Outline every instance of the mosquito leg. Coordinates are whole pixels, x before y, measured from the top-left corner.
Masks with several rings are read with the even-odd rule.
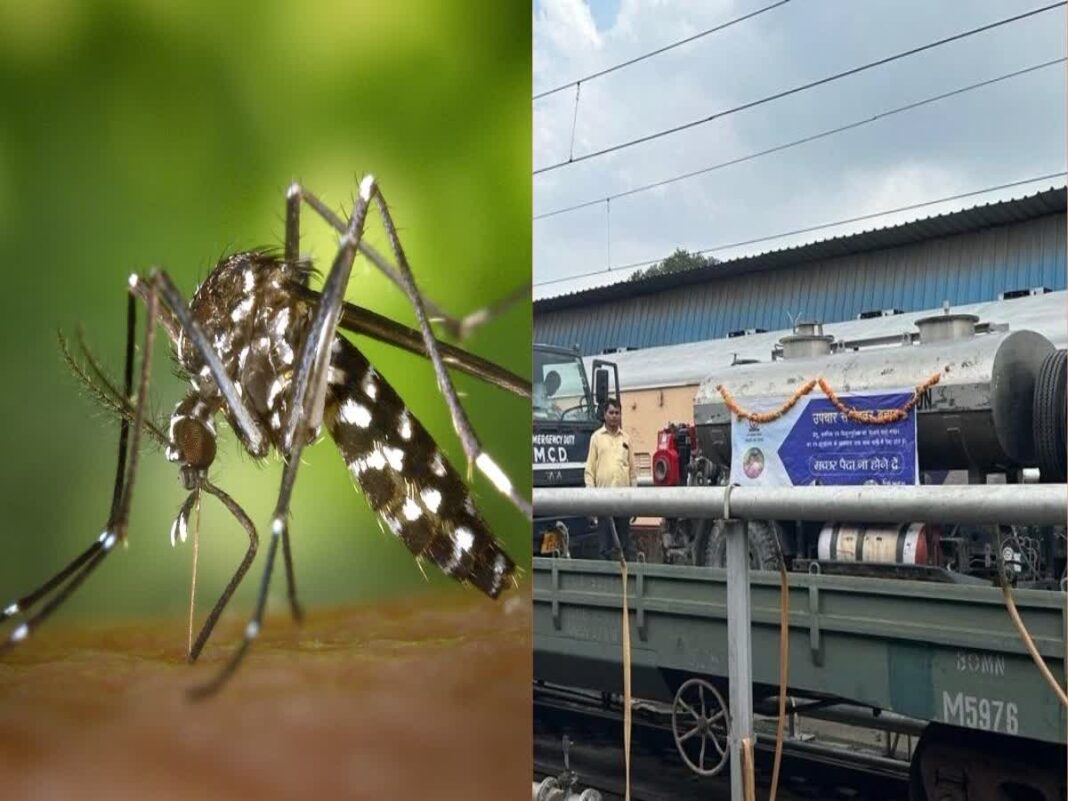
[[[372,194],[378,208],[403,280],[403,287],[415,311],[420,331],[435,372],[439,389],[442,393],[448,406],[454,427],[462,443],[470,471],[472,465],[476,466],[528,519],[532,519],[532,505],[518,493],[510,480],[488,453],[484,451],[466,416],[440,354],[437,342],[430,328],[423,300],[417,289],[388,207],[377,186],[372,186]]]
[[[465,339],[477,328],[500,316],[515,304],[530,298],[530,288],[526,285],[521,285],[505,297],[490,305],[477,310],[465,316],[460,322],[458,337],[461,340]]]
[[[335,336],[354,259],[362,237],[371,195],[374,190],[374,178],[369,176],[361,182],[360,193],[348,225],[341,239],[338,252],[324,283],[318,306],[297,360],[296,372],[293,381],[291,409],[283,434],[282,440],[290,460],[296,441],[295,435],[298,424],[310,431],[318,428],[321,423],[327,383],[330,348]]]
[[[285,518],[287,514],[300,454],[303,448],[303,432],[298,432],[296,453],[285,464],[281,490],[272,524],[272,535],[268,545],[266,561],[259,591],[253,613],[245,629],[241,643],[224,667],[211,679],[204,684],[193,687],[189,692],[190,700],[203,700],[213,695],[220,690],[239,667],[252,643],[258,636],[260,632],[274,564],[279,542],[284,537],[286,530]]]
[[[296,264],[299,260],[301,189],[299,183],[294,182],[288,189],[286,199],[286,219],[284,253],[286,262],[291,265]],[[287,586],[287,596],[291,614],[295,622],[300,623],[303,619],[303,611],[298,601],[291,543],[288,528],[284,531],[282,544]],[[308,274],[305,273],[300,281],[303,286],[307,286]]]
[[[4,609],[4,619],[30,609],[57,587],[58,591],[37,612],[17,626],[4,644],[0,645],[0,652],[12,648],[34,631],[64,602],[104,559],[118,541],[126,537],[142,428],[144,424],[156,320],[157,299],[154,293],[149,293],[141,366],[132,431],[129,422],[124,419],[120,430],[118,464],[110,514],[107,525],[96,541],[62,570],[36,590]],[[125,397],[129,399],[132,392],[136,305],[127,303],[127,341],[125,365]]]
[[[287,196],[287,203],[295,199],[298,206],[301,199],[306,203],[325,221],[339,233],[344,234],[347,229],[345,221],[334,212],[315,195],[305,189],[297,182],[290,186]],[[366,257],[385,275],[399,287],[403,288],[402,279],[398,271],[389,261],[370,245],[361,241],[357,250]],[[451,315],[427,298],[424,304],[433,317],[440,320],[448,334],[455,338],[460,338],[465,330],[465,321]],[[289,218],[287,205],[287,227]]]
[[[286,212],[284,257],[287,264],[295,264],[299,259],[300,224],[301,188],[300,183],[294,182],[287,191],[286,202]]]
[[[243,559],[204,623],[189,654],[188,660],[193,663],[199,656],[230,599],[252,564],[258,548],[258,536],[254,525],[242,508],[224,491],[205,480],[200,485],[202,489],[219,499],[245,530],[249,538],[249,546]]]

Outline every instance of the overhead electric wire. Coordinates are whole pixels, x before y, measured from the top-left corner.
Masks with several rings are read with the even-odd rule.
[[[953,195],[853,217],[731,243],[727,243],[694,251],[693,255],[703,255],[748,245],[755,244],[804,233],[808,233],[847,224],[935,205],[942,203],[1046,180],[1068,176],[1068,172],[1061,171]],[[617,273],[660,263],[668,257],[664,256],[656,259],[641,261],[561,278],[557,278],[533,283],[535,287],[565,282],[602,274]]]
[[[533,220],[539,220],[598,205],[708,173],[779,152],[869,124],[891,116],[918,108],[1058,64],[1064,63],[1068,58],[1061,57],[992,78],[878,113],[862,119],[782,144],[702,168],[592,200],[534,215]]]
[[[533,95],[535,101],[610,73],[663,53],[729,27],[746,20],[750,19],[789,2],[791,0],[779,0],[779,1],[690,36],[654,50],[598,71],[548,90]]]
[[[723,110],[715,112],[708,116],[585,154],[535,169],[532,174],[537,175],[598,157],[686,130],[741,111],[746,110],[896,61],[950,43],[1064,6],[1067,0],[1057,2],[965,31],[819,79]]]

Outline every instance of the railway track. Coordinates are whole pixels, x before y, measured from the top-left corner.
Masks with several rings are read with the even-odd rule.
[[[616,698],[607,703],[588,693],[536,686],[534,692],[534,780],[559,775],[565,768],[563,736],[569,737],[568,765],[579,777],[578,789],[595,788],[607,799],[624,798],[624,763],[622,747],[622,711]],[[801,740],[786,739],[778,795],[782,801],[823,800],[862,801],[905,801],[908,797],[908,761]],[[661,801],[695,799],[729,801],[729,767],[714,777],[700,777],[686,767],[676,749],[671,729],[670,710],[662,705],[640,702],[634,705],[631,758],[631,796],[634,801]],[[756,759],[758,797],[768,794],[775,739],[758,732]]]

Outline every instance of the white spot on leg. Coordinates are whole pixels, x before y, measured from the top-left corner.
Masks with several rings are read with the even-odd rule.
[[[510,493],[512,490],[512,483],[503,471],[486,452],[482,452],[476,459],[476,465],[491,481],[502,493]]]
[[[131,289],[136,289],[139,283],[139,278],[136,273],[132,273],[128,279],[128,284]]]
[[[252,640],[257,637],[260,631],[260,626],[254,619],[247,624],[245,631],[245,640]]]
[[[411,498],[407,498],[402,508],[402,512],[405,518],[409,521],[415,521],[421,516],[422,510],[416,502]]]
[[[109,552],[114,545],[117,540],[117,535],[113,532],[106,532],[107,536],[103,540],[103,549]]]
[[[424,488],[421,493],[421,497],[428,510],[432,513],[436,513],[440,506],[442,499],[442,494],[437,489],[431,488]]]
[[[9,617],[17,614],[20,610],[18,603],[17,602],[11,604],[4,609],[4,615]]]
[[[281,536],[284,531],[285,527],[284,522],[281,518],[275,517],[272,522],[272,534],[275,536]]]
[[[374,176],[369,174],[362,179],[360,185],[360,197],[365,201],[369,201],[375,186],[375,180]]]
[[[367,428],[371,425],[372,416],[370,410],[365,406],[348,398],[342,405],[339,414],[340,419],[344,422],[350,424],[355,425],[361,428]]]
[[[19,642],[25,639],[29,632],[29,628],[27,624],[23,623],[15,629],[10,636],[10,642]]]

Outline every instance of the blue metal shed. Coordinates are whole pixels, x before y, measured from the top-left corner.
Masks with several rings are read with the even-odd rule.
[[[584,355],[621,347],[639,348],[721,338],[734,330],[757,328],[775,331],[789,326],[788,314],[827,322],[848,321],[864,311],[895,308],[906,312],[934,308],[946,301],[956,305],[995,300],[1003,292],[1040,287],[1058,291],[1066,288],[1066,189],[1061,187],[1018,199],[1007,200],[893,226],[727,261],[701,269],[538,300],[534,305],[535,341],[579,346]]]

